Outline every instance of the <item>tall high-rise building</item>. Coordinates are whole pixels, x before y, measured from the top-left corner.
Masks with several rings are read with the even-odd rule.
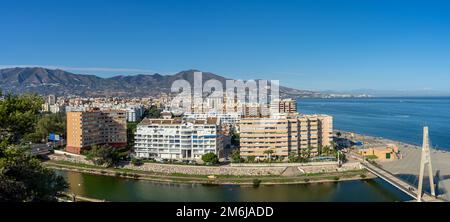
[[[113,146],[125,146],[127,143],[127,132],[126,111],[120,110],[105,110],[101,111],[97,109],[91,109],[93,110],[69,112],[66,113],[67,123],[67,142],[66,151],[73,153],[80,154],[83,149],[88,149],[94,145],[98,145],[107,144]]]
[[[327,115],[301,115],[294,113],[288,114],[275,114],[268,118],[245,118],[240,121],[240,152],[243,157],[253,156],[263,158],[267,156],[264,152],[267,150],[272,150],[275,156],[287,157],[292,152],[298,153],[302,150],[310,149],[312,155],[318,154],[318,148],[331,145],[333,125],[332,124],[332,117]]]
[[[52,94],[50,96],[49,94],[47,98],[47,102],[49,105],[53,105],[56,104],[57,100],[56,96]]]

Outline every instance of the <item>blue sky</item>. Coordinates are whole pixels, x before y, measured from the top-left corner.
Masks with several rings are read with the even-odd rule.
[[[64,68],[75,73],[97,74],[104,77],[119,74],[153,73],[172,74],[181,70],[194,69],[212,72],[229,77],[244,79],[260,78],[265,79],[279,79],[283,85],[304,89],[323,90],[375,89],[384,90],[434,90],[450,92],[450,4],[445,1],[385,1],[381,0],[301,1],[258,1],[254,0],[228,1],[199,1],[176,0],[154,1],[83,1],[52,1],[46,0],[34,1],[0,1],[0,67],[15,65],[34,65]]]

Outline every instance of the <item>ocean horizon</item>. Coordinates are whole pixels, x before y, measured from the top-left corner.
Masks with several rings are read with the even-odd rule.
[[[334,128],[338,130],[348,131],[360,134],[394,140],[416,145],[422,145],[422,130],[424,126],[429,126],[430,138],[433,148],[450,151],[450,97],[445,96],[441,97],[434,96],[432,97],[383,97],[361,98],[311,99],[297,99],[297,111],[306,114],[326,114],[334,116]]]

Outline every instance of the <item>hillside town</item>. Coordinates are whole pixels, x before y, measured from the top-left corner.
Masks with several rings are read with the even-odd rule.
[[[277,99],[268,104],[243,104],[240,113],[236,107],[240,105],[237,101],[232,106],[234,110],[226,110],[225,105],[218,113],[216,104],[207,99],[201,104],[196,104],[181,114],[175,115],[166,105],[171,99],[167,94],[156,98],[125,99],[121,98],[60,98],[50,94],[43,106],[43,112],[62,113],[66,114],[67,134],[59,138],[65,138],[63,149],[67,152],[75,154],[81,154],[95,146],[107,145],[118,148],[126,146],[131,139],[133,143],[129,155],[137,159],[168,161],[201,160],[203,155],[210,153],[215,154],[220,160],[229,160],[233,152],[239,152],[242,159],[251,162],[270,159],[287,162],[290,155],[298,156],[307,153],[308,157],[318,156],[321,148],[332,149],[333,123],[332,117],[327,115],[307,115],[298,113],[296,100],[290,99]],[[137,125],[133,134],[127,134],[127,127],[133,123]],[[149,110],[156,110],[156,113],[149,113]],[[212,112],[208,110],[217,110]]]

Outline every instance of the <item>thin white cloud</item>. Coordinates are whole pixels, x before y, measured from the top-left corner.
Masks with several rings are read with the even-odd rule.
[[[155,71],[151,70],[144,69],[126,68],[119,68],[97,67],[76,67],[64,66],[42,65],[0,65],[0,68],[13,68],[17,67],[21,68],[30,67],[39,67],[51,69],[59,69],[67,71],[86,72],[106,72],[125,73],[146,74],[151,74],[156,73]]]

